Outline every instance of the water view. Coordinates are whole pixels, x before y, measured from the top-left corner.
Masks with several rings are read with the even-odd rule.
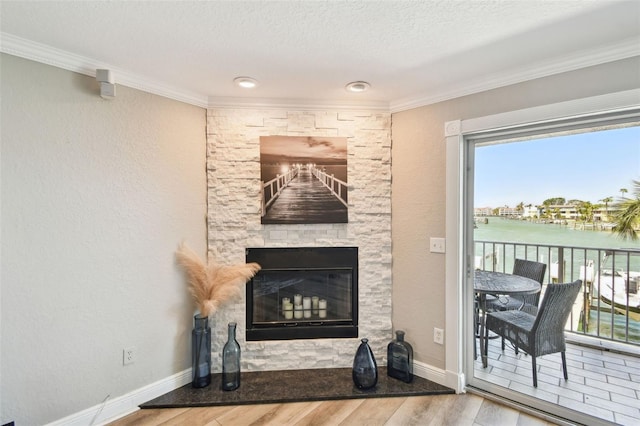
[[[631,248],[640,249],[640,242],[624,240],[612,232],[606,231],[578,230],[569,225],[535,223],[521,220],[491,217],[486,225],[481,217],[477,222],[477,227],[474,232],[474,240],[481,240],[551,245],[558,245],[578,247],[603,248]]]
[[[640,346],[640,316],[630,310],[638,303],[634,300],[638,294],[637,286],[640,279],[640,256],[631,255],[629,250],[610,256],[606,249],[640,250],[640,242],[625,240],[610,231],[579,230],[570,225],[535,223],[523,220],[494,217],[478,218],[474,231],[476,268],[488,269],[509,272],[515,257],[538,261],[548,264],[546,282],[565,282],[581,279],[586,283],[584,296],[579,298],[579,307],[572,319],[571,330],[577,332]],[[603,300],[605,290],[621,292],[621,305],[616,305],[612,316],[612,306]]]
[[[293,165],[285,164],[286,165],[274,164],[263,164],[261,167],[261,180],[264,182],[268,182],[279,175],[283,175],[293,167]],[[347,182],[347,165],[318,165],[316,166],[329,175],[334,175],[334,177],[344,182]]]

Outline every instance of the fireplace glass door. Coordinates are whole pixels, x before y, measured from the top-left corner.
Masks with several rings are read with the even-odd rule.
[[[287,248],[285,249],[248,249],[247,261],[257,261],[263,267],[249,283],[247,289],[247,340],[263,340],[338,337],[357,337],[357,248],[303,248],[297,249]],[[258,255],[254,250],[267,251]]]

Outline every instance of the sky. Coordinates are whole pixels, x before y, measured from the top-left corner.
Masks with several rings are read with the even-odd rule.
[[[616,203],[622,195],[620,188],[627,188],[626,198],[633,194],[633,180],[640,180],[640,126],[511,143],[475,147],[474,207],[516,207],[519,203],[539,205],[548,198],[562,197],[568,200],[577,199],[595,204],[607,197],[612,197]]]
[[[261,156],[270,157],[280,157],[282,160],[289,159],[293,162],[298,162],[302,159],[308,159],[313,158],[346,162],[347,156],[347,137],[307,137],[285,136],[264,136],[260,138],[260,148]]]

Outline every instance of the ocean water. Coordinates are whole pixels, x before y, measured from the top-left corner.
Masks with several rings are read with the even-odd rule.
[[[625,240],[610,231],[578,230],[566,225],[532,223],[527,221],[490,217],[487,224],[483,223],[484,218],[479,218],[474,234],[474,241],[492,241],[504,243],[527,244],[539,244],[545,246],[558,246],[597,249],[640,249],[640,241]],[[589,330],[585,333],[640,346],[640,322],[629,320],[623,315],[611,315],[605,312],[590,311]],[[599,252],[595,250],[574,250],[573,259],[567,258],[571,256],[565,252],[566,269],[565,273],[566,281],[584,277],[581,273],[580,266],[584,264],[584,257],[594,262],[595,271],[600,267],[604,269],[611,267],[611,257],[604,263],[599,263],[597,257]],[[507,244],[500,255],[496,269],[509,271],[515,256],[534,260],[531,254],[525,255],[523,249],[519,248],[515,254],[511,245]],[[630,271],[640,271],[640,256],[624,256],[616,255],[615,269],[626,269],[628,264]],[[548,273],[554,268],[553,262],[557,260],[557,250],[551,252],[551,259],[547,258],[549,252],[542,248],[538,254],[543,259],[535,259],[549,264]],[[476,242],[476,256],[480,246]],[[611,331],[612,327],[614,332],[612,337]]]
[[[280,174],[287,173],[288,165],[284,166],[280,165],[263,164],[261,167],[261,180],[266,183]],[[347,182],[347,165],[318,165],[318,167],[322,169],[330,175],[334,175],[338,179]]]
[[[474,231],[474,241],[492,241],[506,243],[570,247],[594,250],[574,250],[572,260],[570,252],[564,250],[565,262],[573,261],[573,275],[567,275],[567,279],[581,278],[579,269],[584,260],[592,261],[597,269],[599,262],[598,256],[605,253],[595,251],[599,249],[640,249],[640,242],[627,240],[610,231],[580,230],[567,225],[534,223],[520,220],[490,217],[486,225],[481,217],[477,222],[477,227]],[[558,249],[552,248],[550,254],[548,249],[542,248],[538,252],[539,259],[535,258],[535,248],[531,248],[525,256],[524,248],[518,247],[514,255],[512,246],[507,245],[504,249],[505,253],[500,252],[499,256],[505,256],[499,260],[505,264],[506,272],[508,272],[514,256],[532,260],[536,260],[551,264],[558,260]],[[628,260],[631,271],[640,271],[640,256],[631,256],[615,255],[616,269],[626,268]],[[602,267],[611,267],[612,260],[610,257]],[[476,243],[476,251],[481,250]]]
[[[625,240],[613,233],[608,231],[578,230],[566,225],[532,223],[527,221],[490,217],[487,224],[483,224],[483,217],[478,220],[477,227],[474,231],[474,240],[480,240],[536,244],[596,248],[631,248],[640,249],[640,242]]]

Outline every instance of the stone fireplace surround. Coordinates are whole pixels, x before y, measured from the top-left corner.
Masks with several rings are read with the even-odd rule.
[[[207,112],[208,251],[220,262],[243,263],[246,247],[353,246],[359,249],[359,338],[290,340],[284,341],[245,341],[245,298],[222,308],[212,319],[212,340],[213,372],[220,372],[220,354],[226,338],[228,321],[238,322],[238,341],[242,347],[242,371],[255,371],[350,367],[361,338],[367,338],[380,366],[386,362],[386,345],[393,338],[391,319],[391,164],[390,113],[374,111],[313,111],[270,109],[243,109],[211,108]],[[260,137],[273,135],[331,137],[348,137],[349,222],[341,224],[265,225],[260,224]]]

